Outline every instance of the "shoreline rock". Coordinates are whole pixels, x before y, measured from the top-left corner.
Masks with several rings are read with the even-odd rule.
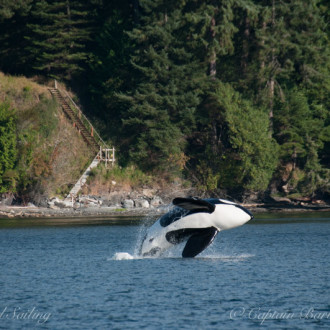
[[[0,218],[64,218],[99,217],[125,217],[158,216],[168,211],[171,206],[172,199],[177,196],[183,196],[193,195],[193,191],[172,191],[169,193],[148,189],[144,189],[140,192],[116,192],[112,194],[99,196],[93,195],[80,195],[74,201],[62,200],[56,197],[44,200],[37,206],[30,204],[27,206],[11,205],[12,200],[12,196],[5,196],[0,202]],[[322,201],[315,201],[303,199],[297,200],[292,200],[285,198],[273,198],[265,202],[259,202],[241,203],[254,213],[269,212],[287,212],[330,211],[330,205]]]
[[[61,207],[55,205],[51,207],[21,206],[0,206],[0,218],[14,219],[35,218],[53,219],[60,218],[74,218],[95,217],[110,218],[141,217],[145,216],[152,217],[157,217],[167,212],[171,208],[171,204],[162,204],[157,207],[136,207],[136,202],[134,202],[135,207],[125,208],[117,205],[113,206],[105,206],[104,204],[85,206],[87,205],[81,205],[77,207]],[[324,205],[320,206],[312,205],[291,205],[278,203],[274,204],[263,204],[242,204],[247,208],[256,214],[266,212],[279,212],[283,213],[306,212],[314,212],[318,211],[325,212],[330,212],[330,205]]]

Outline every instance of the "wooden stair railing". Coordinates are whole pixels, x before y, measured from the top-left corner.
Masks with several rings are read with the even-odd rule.
[[[93,150],[96,154],[100,149],[100,146],[93,136],[94,131],[92,127],[91,132],[89,132],[84,124],[77,114],[74,112],[68,103],[65,99],[61,94],[59,90],[54,88],[49,89],[49,90],[53,97],[58,101],[62,108],[64,113],[77,129],[85,141]]]

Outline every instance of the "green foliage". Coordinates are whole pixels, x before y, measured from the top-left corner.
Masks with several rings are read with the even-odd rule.
[[[297,161],[302,160],[306,157],[307,151],[306,147],[308,146],[307,138],[308,136],[317,138],[319,134],[319,130],[323,125],[319,118],[314,118],[307,99],[303,94],[303,93],[295,89],[294,91],[288,92],[286,101],[281,103],[281,107],[279,112],[275,114],[276,135],[281,147],[281,158],[285,161],[295,158]]]
[[[93,29],[93,10],[95,7],[93,3],[84,3],[72,0],[68,1],[49,1],[44,0],[34,2],[30,12],[31,19],[27,26],[29,30],[29,35],[25,38],[30,42],[27,48],[30,52],[30,57],[34,59],[34,69],[38,71],[56,78],[71,79],[78,76],[84,70],[84,66],[89,56],[87,49],[88,44],[92,38],[90,36]]]
[[[122,167],[117,165],[112,167],[107,168],[102,164],[97,167],[92,169],[89,181],[100,181],[101,184],[111,184],[112,181],[116,182],[116,184],[121,185],[128,185],[133,188],[151,184],[152,182],[152,177],[146,174],[140,170],[135,166],[131,165],[126,167]]]
[[[233,173],[240,173],[236,178],[237,182],[242,184],[243,188],[254,191],[262,191],[266,189],[271,179],[277,163],[277,146],[276,141],[269,137],[268,128],[268,117],[266,113],[259,109],[252,106],[249,102],[241,100],[233,95],[233,98],[225,105],[227,110],[226,119],[228,126],[231,146],[234,152],[230,157],[235,161],[233,166],[238,168]],[[223,96],[222,100],[226,100]]]
[[[19,177],[17,186],[20,193],[24,195],[35,189],[35,186],[39,184],[41,179],[50,176],[51,172],[51,149],[45,146],[45,141],[50,139],[58,124],[58,119],[54,116],[56,109],[56,103],[52,100],[41,97],[41,100],[35,106],[20,113],[17,129],[18,141],[18,152],[20,156],[17,162],[16,166]]]
[[[280,145],[280,156],[282,163],[292,163],[295,173],[303,170],[303,175],[296,176],[295,185],[288,181],[292,188],[307,194],[311,194],[323,185],[325,178],[325,172],[320,162],[319,155],[324,146],[324,141],[327,141],[327,137],[325,123],[325,119],[323,112],[315,111],[316,109],[309,105],[308,100],[304,93],[295,88],[291,91],[286,92],[287,97],[285,102],[280,105],[280,111],[275,114],[275,133]],[[293,175],[289,178],[292,182]]]
[[[72,86],[80,89],[84,102],[108,139],[115,142],[120,163],[128,169],[128,164],[134,164],[136,171],[155,172],[167,178],[187,174],[202,190],[213,191],[224,188],[228,192],[265,191],[271,182],[281,193],[314,194],[318,192],[328,192],[330,153],[330,79],[329,32],[327,26],[329,16],[328,3],[323,0],[307,0],[279,1],[249,0],[216,2],[211,0],[166,1],[162,0],[118,1],[76,1],[24,0],[14,1],[1,0],[0,5],[0,69],[17,74],[42,74],[68,80]],[[39,141],[50,138],[54,129],[46,108],[36,110],[43,113],[45,120],[39,123],[31,104],[30,110],[19,115],[17,148],[22,151],[23,170],[20,159],[6,174],[11,186],[17,185],[17,173],[28,173],[25,182],[20,174],[22,186],[28,186],[34,176],[33,171],[46,174],[49,158],[36,151]],[[27,85],[20,96],[25,104],[33,103],[34,96]],[[14,97],[15,91],[8,90],[4,99]],[[33,170],[36,161],[39,165]]]
[[[123,131],[128,143],[122,147],[127,148],[129,153],[129,159],[135,162],[141,169],[149,171],[160,171],[166,174],[176,173],[182,170],[186,158],[185,154],[186,136],[190,134],[194,126],[194,112],[199,102],[199,89],[198,82],[202,76],[197,64],[193,59],[191,54],[186,52],[175,36],[180,27],[178,23],[179,12],[173,4],[164,5],[163,1],[142,1],[141,6],[146,15],[140,16],[143,23],[131,31],[129,35],[133,43],[137,45],[136,50],[132,57],[132,64],[136,74],[136,86],[133,92],[124,95],[118,94],[119,101],[125,104],[127,109],[123,114]]]
[[[202,146],[206,147],[201,149],[197,155],[202,159],[197,161],[197,170],[202,177],[202,182],[206,182],[208,189],[212,186],[214,191],[217,188],[225,188],[230,190],[239,188],[254,191],[262,191],[266,189],[274,172],[277,162],[277,146],[275,141],[269,137],[268,130],[268,117],[262,110],[254,107],[247,101],[242,99],[240,95],[228,84],[223,84],[219,83],[216,92],[210,94],[208,103],[204,104],[200,130],[205,133],[197,137],[202,140]],[[208,128],[205,124],[209,125],[212,121],[212,127]],[[207,110],[209,118],[206,117]],[[212,130],[213,134],[208,133]]]
[[[16,182],[17,176],[14,168],[17,156],[16,142],[16,116],[13,110],[10,109],[8,104],[1,103],[0,106],[0,193],[11,191],[15,191]]]
[[[211,167],[210,169],[210,164],[205,156],[206,160],[202,159],[198,161],[198,165],[196,167],[195,172],[198,176],[198,180],[197,185],[198,190],[203,191],[214,192],[219,188],[221,175],[220,174],[215,168],[213,171]],[[208,154],[204,155],[208,157]]]

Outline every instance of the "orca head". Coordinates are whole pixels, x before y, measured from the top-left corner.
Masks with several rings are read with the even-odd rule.
[[[207,199],[208,202],[215,204],[216,208],[215,212],[216,216],[216,224],[218,229],[222,230],[234,228],[242,225],[254,218],[253,214],[248,210],[244,207],[236,203],[229,201],[221,199]]]

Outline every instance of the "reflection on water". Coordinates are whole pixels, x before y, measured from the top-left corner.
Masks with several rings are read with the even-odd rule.
[[[330,221],[330,212],[286,212],[276,213],[268,212],[264,213],[256,214],[253,222],[257,224],[268,223],[279,224],[283,223],[314,222],[319,222]]]
[[[14,228],[33,227],[56,226],[96,226],[100,225],[103,226],[112,225],[129,226],[134,225],[138,225],[144,221],[139,217],[117,217],[111,216],[113,217],[99,217],[101,218],[95,217],[71,218],[57,218],[53,219],[47,218],[44,219],[40,218],[16,219],[0,219],[0,228]]]
[[[103,226],[114,225],[126,226],[137,225],[150,225],[158,218],[154,216],[150,217],[133,216],[114,216],[112,215],[108,217],[93,217],[71,218],[44,218],[46,219],[38,218],[14,219],[0,218],[0,228],[38,227],[47,226],[95,226],[99,225]],[[256,213],[255,218],[245,225],[254,224],[263,224],[270,223],[277,224],[303,222],[319,222],[330,221],[330,212],[291,212],[287,213],[283,212],[268,212],[264,213]]]

